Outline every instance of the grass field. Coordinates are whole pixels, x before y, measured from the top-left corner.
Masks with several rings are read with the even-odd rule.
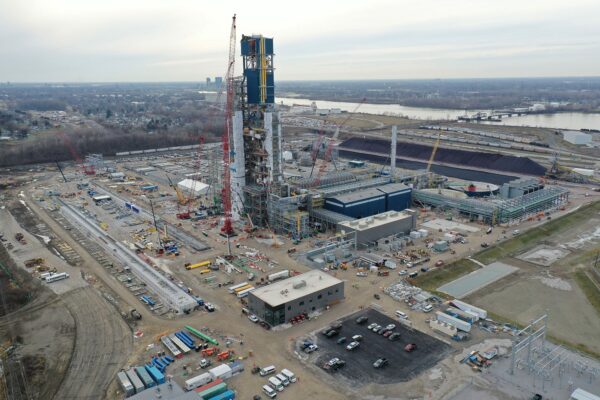
[[[600,317],[600,291],[598,288],[584,270],[577,270],[573,275],[574,280],[575,280],[586,296],[591,305],[594,307]]]
[[[447,295],[438,293],[436,289],[443,284],[458,278],[459,277],[467,274],[480,268],[477,264],[468,259],[461,259],[446,266],[420,275],[412,280],[413,284],[422,288],[428,291],[434,292],[447,298]]]

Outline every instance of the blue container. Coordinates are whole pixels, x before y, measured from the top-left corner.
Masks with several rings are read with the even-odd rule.
[[[157,384],[161,384],[165,383],[165,378],[163,374],[154,366],[150,366],[146,365],[145,368],[148,373]]]
[[[189,342],[191,341],[188,339],[179,332],[176,332],[175,335],[181,340],[189,347],[193,347],[193,342]]]
[[[231,400],[235,399],[235,392],[231,390],[227,390],[227,391],[223,393],[210,398],[208,399],[211,400]]]
[[[163,357],[163,359],[167,359],[170,363],[172,363],[176,360],[174,358],[168,355],[167,355]]]
[[[179,331],[182,335],[188,339],[193,345],[194,341],[192,338],[187,332],[183,331]]]
[[[136,366],[135,371],[146,388],[150,388],[156,386],[156,383],[152,378],[148,372],[145,367],[137,367]]]

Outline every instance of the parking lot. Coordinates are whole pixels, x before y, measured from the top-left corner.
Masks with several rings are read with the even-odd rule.
[[[350,385],[357,387],[372,383],[386,384],[407,381],[434,365],[448,354],[451,350],[450,346],[424,333],[404,326],[399,322],[373,309],[367,309],[352,315],[342,320],[342,327],[339,334],[329,339],[318,332],[317,344],[319,348],[314,363],[320,367],[333,357],[338,357],[346,362],[345,366],[336,371],[325,372],[345,378]],[[372,323],[377,323],[383,326],[390,324],[396,324],[394,331],[401,334],[400,339],[393,342],[378,334],[368,330],[367,326]],[[346,346],[352,341],[351,337],[358,334],[363,336],[360,346],[352,351],[346,350]],[[380,357],[385,357],[389,362],[387,366],[377,369],[373,367],[373,363]],[[405,352],[404,347],[409,343],[414,343],[418,347],[412,352]],[[355,322],[358,317],[363,315],[368,317],[368,321],[360,325]],[[347,341],[343,344],[336,343],[340,337],[346,337]]]

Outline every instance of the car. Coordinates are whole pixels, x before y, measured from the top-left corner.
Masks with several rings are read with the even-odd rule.
[[[400,270],[399,273],[400,276],[403,276],[408,274],[408,271],[404,269],[402,270]]]
[[[436,267],[439,267],[444,265],[444,261],[442,260],[438,260],[435,264]]]
[[[372,323],[368,325],[367,328],[368,330],[372,330],[377,324],[376,323]]]
[[[304,349],[304,352],[308,354],[309,354],[319,349],[319,347],[318,346],[314,344],[310,344],[309,346]]]
[[[203,369],[209,367],[211,365],[211,361],[206,359],[202,359],[199,364],[199,366]]]
[[[340,322],[335,322],[331,324],[330,329],[332,329],[341,330],[342,326],[342,323]]]
[[[366,316],[362,316],[356,319],[356,321],[357,324],[362,324],[367,322],[368,321],[368,317]]]
[[[530,400],[542,400],[543,398],[544,397],[540,394],[534,394],[531,398]]]
[[[375,299],[380,300],[380,298],[381,298],[379,294],[375,293],[374,296]]]
[[[259,395],[254,395],[253,398],[253,400],[262,400],[262,397]]]
[[[400,339],[400,333],[396,332],[394,333],[393,333],[387,338],[391,341],[396,341]]]
[[[325,335],[327,338],[331,338],[339,334],[339,331],[335,329],[332,329],[325,334]]]
[[[388,360],[385,358],[379,358],[373,363],[373,367],[376,368],[382,368],[388,364]]]
[[[342,337],[340,338],[335,342],[338,344],[342,344],[346,342],[347,340],[347,338],[346,337]]]
[[[324,366],[325,369],[329,369],[336,370],[345,366],[345,361],[337,357],[333,357],[335,358],[330,359]]]
[[[378,324],[374,324],[376,325],[371,329],[374,332],[378,332],[382,327],[382,326]]]
[[[381,327],[377,332],[377,334],[382,335],[387,331],[390,330],[384,327]]]
[[[209,312],[213,312],[215,311],[215,307],[210,303],[205,303],[204,306],[205,310]]]
[[[346,362],[344,360],[338,359],[338,360],[335,364],[330,367],[334,370],[335,370],[339,369],[345,366]]]
[[[404,349],[407,352],[411,352],[415,350],[416,350],[417,346],[415,343],[410,343],[406,345]]]
[[[336,364],[340,361],[342,361],[337,357],[335,357],[331,359],[327,362],[327,365],[332,366]]]
[[[429,268],[425,267],[422,267],[421,270],[423,272],[428,272]]]
[[[310,341],[307,340],[302,343],[301,347],[303,350],[309,347],[309,346],[315,344]]]
[[[360,345],[360,343],[356,341],[354,341],[352,342],[346,346],[346,349],[350,351],[351,351],[359,347]]]
[[[479,245],[483,248],[485,248],[489,247],[489,244],[485,242],[484,242]]]
[[[358,277],[367,277],[368,275],[368,273],[366,272],[357,272],[356,275]]]
[[[386,331],[383,335],[383,337],[387,337],[386,338],[392,335],[390,334],[393,334],[393,331],[391,330]]]
[[[362,341],[363,337],[362,335],[357,335],[359,334],[352,336],[352,340],[355,341],[359,342]]]
[[[249,316],[248,314],[248,319],[253,322],[256,323],[260,320],[259,319],[256,315],[252,314],[250,314]]]
[[[391,330],[395,329],[396,327],[396,325],[394,324],[390,324],[386,326],[386,329]]]

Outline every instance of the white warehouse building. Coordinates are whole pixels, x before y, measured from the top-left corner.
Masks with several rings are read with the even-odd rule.
[[[185,179],[177,183],[178,189],[187,196],[196,198],[208,193],[209,185],[197,180],[189,179]]]

